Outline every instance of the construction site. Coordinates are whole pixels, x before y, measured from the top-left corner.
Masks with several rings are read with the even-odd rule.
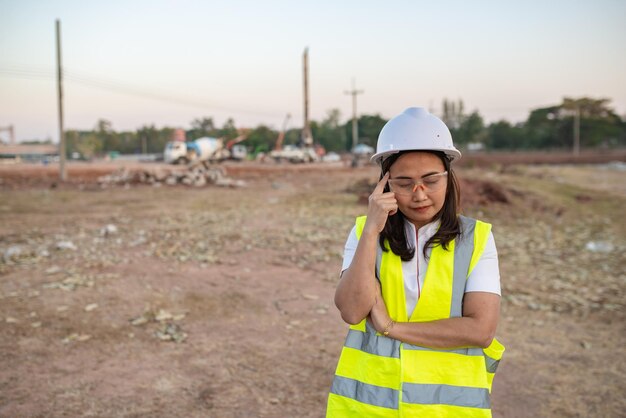
[[[110,417],[322,417],[347,328],[333,302],[342,263],[343,246],[356,216],[366,214],[368,198],[378,181],[379,167],[369,161],[374,148],[359,142],[354,112],[352,152],[328,153],[314,141],[308,116],[307,51],[304,55],[304,119],[298,142],[285,145],[289,113],[269,151],[248,155],[250,129],[237,129],[231,136],[187,138],[183,129],[174,129],[162,153],[127,155],[111,153],[84,161],[71,161],[63,145],[15,145],[12,125],[8,129],[10,142],[0,147],[0,368],[0,416],[17,417],[105,416]],[[468,152],[455,167],[460,178],[462,214],[491,222],[498,247],[502,292],[501,313],[497,335],[507,348],[494,383],[491,406],[496,417],[621,417],[625,408],[626,365],[618,361],[625,353],[626,225],[622,220],[626,199],[626,151],[622,148],[575,149],[571,152]]]
[[[347,238],[358,216],[367,214],[368,199],[380,178],[380,166],[370,161],[385,120],[380,114],[358,114],[356,82],[339,97],[352,96],[352,117],[340,123],[340,110],[331,108],[323,122],[310,120],[308,47],[302,57],[302,113],[292,117],[293,105],[275,105],[270,124],[236,126],[232,117],[218,128],[212,118],[194,119],[189,127],[148,124],[115,132],[109,120],[99,119],[94,129],[69,129],[64,123],[63,80],[150,100],[167,99],[172,115],[178,105],[205,109],[229,103],[223,96],[198,92],[214,102],[127,85],[61,67],[60,24],[56,19],[58,144],[50,139],[16,142],[16,122],[3,118],[0,135],[0,417],[112,417],[317,418],[325,416],[327,400],[348,327],[334,303]],[[584,96],[530,110],[525,122],[484,121],[477,111],[464,113],[464,102],[443,100],[440,122],[464,156],[452,165],[461,185],[460,214],[492,224],[497,249],[502,293],[497,338],[507,347],[495,377],[490,404],[494,418],[626,417],[626,348],[626,221],[626,121],[610,106],[610,99]],[[180,91],[199,89],[221,65],[241,78],[228,93],[246,103],[241,114],[261,112],[287,78],[276,70],[254,82],[274,86],[264,91],[262,104],[251,102],[253,94],[239,84],[261,76],[265,55],[226,68],[239,49],[221,45],[229,59],[218,59],[212,40],[228,38],[222,32],[202,38],[198,47],[175,47],[211,57],[210,71],[201,69],[195,84]],[[412,40],[427,38],[411,34],[408,56],[420,56],[419,71],[406,67],[410,78],[398,91],[386,90],[405,63],[371,57],[356,66],[364,70],[379,61],[385,66],[368,80],[386,79],[371,96],[398,102],[426,94],[421,90],[433,84],[434,74],[421,78],[426,58],[444,68],[466,68],[467,61],[447,66],[439,53],[434,59],[416,51]],[[194,80],[195,57],[176,58],[160,51],[160,60],[180,64],[167,77]],[[51,71],[16,68],[0,69],[0,75],[37,79],[50,78]],[[338,59],[352,48],[342,47],[326,56],[326,84],[342,67]],[[427,177],[448,175],[445,171],[416,178],[392,178],[426,190]],[[77,116],[86,103],[100,105],[95,95],[68,105]],[[374,51],[391,49],[395,42],[367,44]],[[237,20],[223,32],[240,32],[240,10],[236,10]],[[132,57],[144,55],[139,48],[121,62],[133,69]],[[180,21],[200,31],[216,25]],[[123,101],[99,109],[105,115]],[[266,29],[284,27],[260,20]],[[432,134],[428,140],[438,144],[444,139]],[[213,90],[227,78],[218,75]],[[136,72],[149,80],[152,71]],[[247,49],[256,34],[245,39]]]
[[[58,182],[58,165],[17,164],[0,166],[0,366],[0,415],[16,417],[60,416],[321,417],[347,327],[333,303],[345,240],[357,215],[365,214],[367,198],[379,176],[375,165],[352,168],[343,163],[295,165],[229,162],[210,167],[203,187],[167,180],[170,164],[69,163],[67,182]],[[623,298],[626,288],[625,225],[621,220],[626,199],[624,154],[582,155],[594,164],[556,164],[570,155],[552,156],[554,164],[546,164],[546,155],[534,155],[545,164],[527,164],[517,155],[467,157],[458,168],[462,189],[463,213],[492,223],[499,253],[503,299],[497,337],[508,347],[495,379],[492,401],[495,417],[619,417],[626,407],[622,391],[626,381],[624,362],[606,360],[623,358],[626,335]]]

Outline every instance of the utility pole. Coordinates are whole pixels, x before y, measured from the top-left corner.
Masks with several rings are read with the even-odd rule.
[[[60,165],[60,181],[67,181],[67,176],[65,164],[66,162],[66,147],[64,131],[63,116],[63,100],[62,77],[61,46],[61,33],[60,20],[56,19],[56,36],[57,58],[58,106],[59,130],[59,143]]]
[[[362,90],[356,90],[355,85],[355,80],[353,77],[352,82],[352,90],[343,92],[346,94],[352,95],[352,106],[353,110],[352,125],[352,149],[356,146],[358,142],[358,135],[357,112],[357,94],[362,94],[365,92]]]
[[[308,84],[308,47],[304,49],[303,60],[303,82],[304,110],[304,125],[302,133],[302,141],[305,146],[309,146],[313,144],[313,140],[310,128],[309,119],[309,107]]]
[[[580,154],[580,107],[577,103],[574,114],[574,134],[573,153],[577,158]]]

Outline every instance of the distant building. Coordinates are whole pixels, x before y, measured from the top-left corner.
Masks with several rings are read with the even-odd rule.
[[[0,144],[0,163],[36,162],[47,162],[58,161],[59,155],[58,145],[52,144],[20,144],[10,145]]]

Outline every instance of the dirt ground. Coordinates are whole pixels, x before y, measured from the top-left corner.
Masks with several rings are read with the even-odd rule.
[[[116,168],[106,165],[70,164],[70,183],[61,185],[54,179],[56,167],[17,165],[0,167],[0,417],[322,417],[332,377],[347,328],[333,304],[344,242],[356,216],[366,212],[361,198],[378,176],[373,166],[352,169],[339,165],[282,166],[226,165],[228,175],[248,182],[245,188],[130,185],[100,186],[96,178]],[[469,164],[461,167],[464,214],[492,222],[500,257],[503,299],[498,338],[508,347],[494,381],[493,408],[495,417],[626,417],[626,313],[623,300],[626,293],[626,224],[623,219],[626,197],[624,162],[600,166],[538,166],[489,163],[486,167]]]

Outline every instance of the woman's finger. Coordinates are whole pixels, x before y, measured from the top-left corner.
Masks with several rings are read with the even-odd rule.
[[[397,205],[393,204],[389,204],[391,205],[386,205],[382,208],[390,215],[395,214],[395,212],[398,208]],[[394,212],[394,213],[390,213],[393,212]]]
[[[381,207],[385,209],[387,209],[391,207],[397,207],[397,201],[393,200],[377,200],[376,202],[376,206]]]
[[[372,193],[372,195],[377,195],[382,194],[389,177],[389,173],[388,171],[378,183]]]

